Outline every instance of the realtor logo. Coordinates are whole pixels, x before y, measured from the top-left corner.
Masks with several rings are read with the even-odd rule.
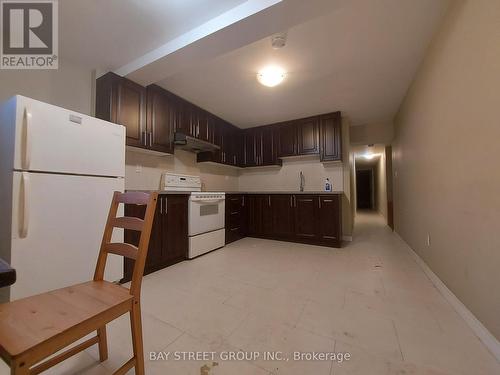
[[[27,1],[17,0],[0,0],[1,39],[0,69],[58,69],[58,5],[57,0],[31,0]]]

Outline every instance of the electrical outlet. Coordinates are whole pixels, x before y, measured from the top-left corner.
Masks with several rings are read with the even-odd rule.
[[[427,238],[426,243],[428,247],[431,246],[431,239],[430,234],[427,234]]]
[[[141,173],[142,171],[142,165],[137,164],[135,170],[136,173]]]

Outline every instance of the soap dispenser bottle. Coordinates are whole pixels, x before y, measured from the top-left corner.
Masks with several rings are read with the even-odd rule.
[[[330,178],[326,178],[325,183],[325,192],[331,192],[332,190],[332,185],[329,179]]]

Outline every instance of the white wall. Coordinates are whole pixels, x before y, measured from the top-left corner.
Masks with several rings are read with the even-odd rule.
[[[0,102],[5,100],[14,95],[18,94],[82,113],[87,114],[92,114],[93,100],[94,75],[91,70],[63,61],[59,61],[59,69],[55,70],[0,70]]]
[[[500,2],[496,0],[456,0],[428,52],[396,118],[396,136],[393,153],[395,218],[396,230],[420,256],[432,270],[461,301],[496,337],[500,340],[500,300],[499,296],[500,276],[500,193],[499,152],[500,126],[499,116],[500,60]],[[426,245],[427,233],[432,237],[430,246]]]

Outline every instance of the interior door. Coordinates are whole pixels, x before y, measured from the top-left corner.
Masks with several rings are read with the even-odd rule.
[[[79,176],[21,172],[13,172],[13,203],[11,263],[16,270],[18,280],[11,288],[11,299],[16,299],[91,280],[94,272],[107,216],[114,191],[123,191],[124,183],[122,178],[87,177]],[[106,266],[105,278],[110,281],[121,280],[123,273],[123,257],[110,254]],[[123,229],[114,229],[113,241],[121,242],[123,238]],[[123,213],[124,208],[120,207],[119,216]]]
[[[370,168],[365,170],[356,170],[356,187],[357,209],[373,209],[373,172]]]

